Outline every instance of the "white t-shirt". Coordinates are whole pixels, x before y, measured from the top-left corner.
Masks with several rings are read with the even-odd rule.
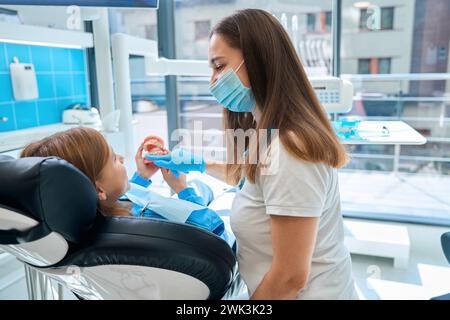
[[[294,158],[284,147],[281,143],[274,143],[271,157],[270,170],[258,176],[255,184],[246,181],[241,190],[237,192],[232,208],[231,217],[231,227],[237,239],[238,247],[237,255],[240,273],[248,288],[250,296],[254,293],[271,266],[273,256],[270,217],[272,215],[307,217],[320,217],[317,238],[312,258],[312,265],[309,277],[305,288],[298,294],[297,299],[357,299],[352,273],[351,258],[347,249],[344,244],[344,234],[343,221],[340,209],[340,199],[337,170],[327,165],[311,163]]]

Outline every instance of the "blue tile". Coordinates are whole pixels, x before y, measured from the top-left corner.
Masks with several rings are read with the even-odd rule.
[[[2,43],[0,43],[0,72],[8,72],[9,70],[9,66],[6,59],[5,50],[5,45]]]
[[[37,80],[39,92],[39,97],[40,99],[53,98],[55,97],[55,92],[53,80],[53,75],[37,75]]]
[[[19,62],[24,63],[31,63],[31,59],[29,53],[29,46],[25,45],[11,44],[6,44],[6,49],[8,57],[7,56],[8,64],[9,64],[13,62],[13,58],[16,57],[19,59]]]
[[[13,100],[13,96],[11,79],[9,74],[3,74],[5,75],[0,75],[0,102],[8,102]]]
[[[39,117],[39,121],[40,125],[46,125],[51,124],[58,123],[62,122],[62,114],[61,110],[57,107],[57,102],[53,100],[49,101],[41,102],[38,103]]]
[[[17,129],[22,129],[34,127],[38,126],[38,122],[36,110],[35,102],[21,102],[15,104],[15,110],[17,126]]]
[[[69,75],[55,75],[56,96],[59,98],[64,97],[69,97],[73,96],[72,87],[72,77]]]
[[[62,113],[67,108],[73,104],[72,99],[59,99],[56,101],[57,107],[57,109]]]
[[[75,49],[71,50],[72,67],[72,71],[85,72],[86,61],[85,60],[85,52],[84,50],[80,50]]]
[[[83,74],[79,75],[73,75],[74,92],[74,96],[85,96],[87,93],[87,79],[85,75]]]
[[[53,71],[60,72],[69,72],[71,71],[70,60],[70,49],[62,48],[51,48],[53,57]]]
[[[32,61],[35,67],[36,72],[47,72],[52,71],[51,56],[51,48],[47,47],[39,46],[31,46],[31,55]]]
[[[0,122],[0,132],[11,131],[16,129],[15,127],[13,109],[13,105],[11,104],[0,104],[0,118],[3,117],[9,118],[7,122]]]

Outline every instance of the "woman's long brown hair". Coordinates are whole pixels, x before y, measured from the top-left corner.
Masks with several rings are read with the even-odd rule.
[[[224,109],[224,129],[256,129],[256,133],[261,129],[278,129],[280,140],[288,151],[296,158],[315,163],[324,163],[335,168],[343,167],[348,161],[348,155],[335,133],[325,111],[321,105],[308,79],[305,71],[287,33],[277,19],[267,12],[257,9],[245,9],[237,12],[221,21],[213,28],[210,37],[216,34],[222,36],[231,47],[242,51],[248,73],[251,86],[257,105],[262,110],[262,119],[256,124],[251,113],[235,113]],[[250,182],[254,183],[257,175],[258,165],[249,163],[248,156],[244,164],[228,164],[227,169],[227,176],[230,183],[234,184],[238,183],[243,173]],[[237,146],[227,137],[227,146],[234,145],[232,158],[242,155],[242,150],[237,150]]]
[[[111,150],[109,145],[101,133],[91,128],[79,127],[62,132],[30,144],[22,151],[21,157],[47,157],[54,156],[66,160],[85,174],[95,186],[96,182],[100,177],[103,169],[106,165],[111,155]],[[119,215],[126,216],[131,214],[130,209],[122,204],[118,202],[111,207],[100,205],[98,209],[100,213],[106,216]]]

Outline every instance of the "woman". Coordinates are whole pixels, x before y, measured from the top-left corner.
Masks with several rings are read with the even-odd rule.
[[[278,129],[278,136],[272,139],[267,154],[270,163],[276,163],[275,173],[263,174],[261,162],[255,164],[248,161],[252,155],[250,143],[246,143],[242,151],[234,144],[229,151],[233,157],[243,155],[246,161],[242,164],[231,163],[223,164],[204,161],[184,151],[161,157],[148,157],[158,166],[186,172],[195,170],[207,172],[233,184],[242,183],[232,206],[231,225],[237,239],[239,271],[247,286],[252,299],[356,299],[350,255],[344,244],[343,222],[340,210],[340,200],[337,169],[345,165],[348,160],[346,152],[336,136],[327,117],[316,96],[287,33],[276,19],[270,14],[261,10],[247,9],[226,18],[215,26],[210,37],[209,58],[212,69],[211,92],[224,107],[225,129],[261,130]]]

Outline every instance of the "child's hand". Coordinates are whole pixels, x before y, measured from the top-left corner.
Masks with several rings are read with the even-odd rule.
[[[161,168],[161,171],[164,179],[168,184],[174,192],[178,193],[187,188],[186,178],[186,174],[179,172],[179,177],[175,176],[171,171],[167,169]]]
[[[137,167],[138,174],[146,179],[150,179],[160,168],[154,164],[154,162],[147,159],[146,160],[144,156],[149,154],[153,155],[157,155],[161,156],[169,153],[169,151],[164,148],[164,140],[156,136],[148,136],[143,142],[138,150],[135,158]]]
[[[138,174],[142,177],[146,179],[150,179],[159,169],[152,161],[147,160],[143,157],[144,143],[142,143],[137,152],[135,158],[137,169]]]

